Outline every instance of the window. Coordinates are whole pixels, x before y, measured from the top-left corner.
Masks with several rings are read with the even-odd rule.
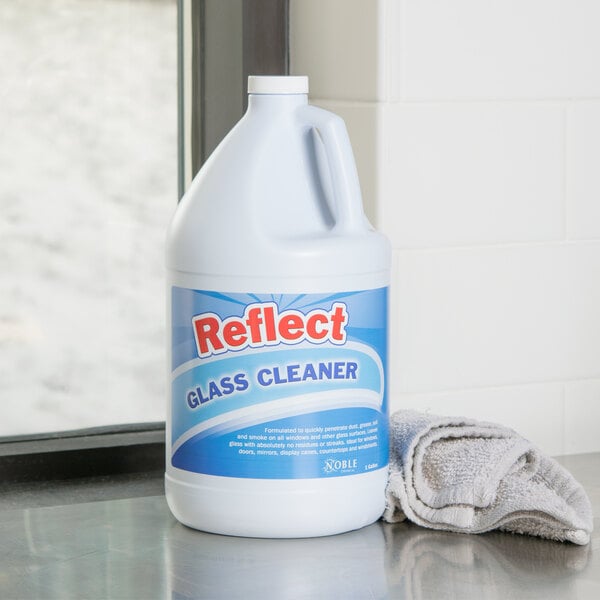
[[[62,430],[109,424],[165,420],[163,251],[165,230],[177,200],[177,6],[175,0],[33,0],[23,3],[0,1],[0,132],[0,266],[0,436]]]

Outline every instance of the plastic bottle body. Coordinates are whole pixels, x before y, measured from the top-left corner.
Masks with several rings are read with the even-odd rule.
[[[387,475],[387,390],[385,377],[387,344],[387,287],[389,283],[389,246],[385,238],[370,228],[364,217],[349,144],[345,147],[341,120],[308,105],[304,94],[250,98],[250,110],[207,162],[177,210],[167,242],[170,400],[167,416],[166,498],[173,513],[185,525],[211,532],[250,537],[311,537],[345,532],[371,523],[382,516]],[[330,189],[326,194],[315,171],[319,159],[330,169]],[[318,158],[311,136],[317,128],[326,149]]]
[[[240,536],[281,538],[298,537],[312,537],[335,534],[360,528],[377,520],[385,508],[384,492],[388,473],[387,462],[371,472],[332,478],[280,479],[265,479],[226,477],[189,472],[173,466],[171,450],[173,443],[171,413],[169,409],[166,426],[167,467],[166,472],[166,497],[171,510],[178,520],[191,527],[209,532]],[[299,294],[308,289],[325,294],[339,292],[340,288],[370,289],[385,288],[388,283],[388,273],[384,272],[366,274],[359,278],[355,275],[332,277],[320,282],[313,279],[298,279],[290,281],[288,287],[283,287],[281,280],[253,281],[253,288],[259,293],[276,283],[281,294]],[[169,275],[171,285],[194,289],[218,288],[221,293],[239,292],[239,278],[214,277],[171,271]]]

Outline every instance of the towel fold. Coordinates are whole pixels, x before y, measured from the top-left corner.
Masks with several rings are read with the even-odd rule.
[[[591,504],[583,488],[568,471],[515,432],[503,426],[456,417],[444,417],[410,411],[397,411],[391,418],[390,441],[390,474],[387,490],[387,504],[383,519],[391,523],[407,519],[429,528],[467,533],[480,533],[496,529],[584,545],[589,543],[593,524]]]

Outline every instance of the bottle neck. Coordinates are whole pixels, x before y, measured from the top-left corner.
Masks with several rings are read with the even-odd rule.
[[[248,110],[253,112],[258,110],[281,111],[287,111],[308,104],[308,94],[249,94],[248,99]]]

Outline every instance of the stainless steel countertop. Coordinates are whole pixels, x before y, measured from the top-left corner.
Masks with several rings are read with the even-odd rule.
[[[600,535],[596,530],[591,545],[584,547],[501,533],[472,536],[431,531],[406,523],[394,525],[379,523],[355,532],[332,537],[300,540],[269,540],[234,538],[197,532],[178,524],[170,514],[163,495],[0,511],[0,599],[20,598],[68,599],[66,598],[201,599],[272,598],[283,599],[478,598],[600,599]],[[560,460],[584,484],[597,514],[600,510],[600,454],[566,457]]]

